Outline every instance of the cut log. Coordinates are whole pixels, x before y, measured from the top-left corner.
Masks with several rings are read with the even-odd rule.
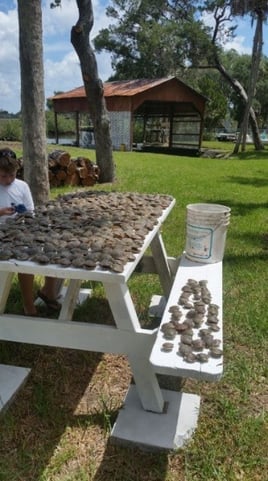
[[[86,167],[86,165],[89,160],[90,159],[86,159],[82,157],[78,157],[76,160],[77,165],[82,167]]]
[[[68,173],[65,179],[65,185],[76,186],[80,184],[80,178],[77,172],[72,173],[74,174],[68,175]]]
[[[71,159],[70,163],[68,165],[66,170],[67,174],[67,175],[71,175],[75,173],[76,171],[76,165],[73,159]]]
[[[58,167],[56,166],[58,165],[56,159],[54,159],[50,157],[48,159],[48,165],[49,169],[53,169],[52,170]]]
[[[84,179],[88,177],[88,171],[86,167],[77,167],[77,169],[76,170],[80,178],[80,179]]]
[[[66,179],[67,175],[67,173],[63,170],[59,170],[55,175],[56,179],[60,182],[64,181]]]
[[[56,165],[57,164],[63,167],[68,165],[70,161],[71,156],[70,155],[68,152],[59,150],[55,150],[49,154],[49,159],[56,161]]]
[[[81,184],[84,186],[91,186],[95,185],[96,182],[94,178],[89,176],[88,176],[85,178],[81,179]]]
[[[58,182],[56,177],[55,174],[54,174],[51,172],[49,172],[49,183],[51,187],[56,187],[58,186]]]

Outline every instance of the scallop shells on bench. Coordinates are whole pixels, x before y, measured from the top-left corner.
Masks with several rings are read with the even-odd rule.
[[[161,214],[171,203],[172,197],[168,195],[108,192],[98,191],[83,191],[59,196],[56,200],[49,201],[44,205],[36,207],[34,217],[28,213],[9,218],[5,224],[0,224],[0,261],[11,259],[29,260],[42,264],[57,264],[63,267],[74,267],[88,269],[93,269],[97,267],[119,273],[123,271],[126,263],[135,259],[135,255],[139,252],[146,236],[157,223]]]
[[[170,306],[168,310],[170,317],[170,321],[162,324],[161,329],[164,339],[171,339],[175,342],[178,338],[177,353],[187,363],[192,363],[197,362],[204,363],[208,362],[209,358],[221,358],[223,353],[220,347],[221,341],[214,337],[214,333],[220,331],[218,313],[219,315],[219,306],[212,302],[212,297],[207,285],[209,281],[205,280],[196,281],[190,278],[182,288],[178,296],[178,303]],[[165,343],[163,343],[161,350],[166,353],[171,352],[163,347]],[[174,329],[176,333],[174,336]]]

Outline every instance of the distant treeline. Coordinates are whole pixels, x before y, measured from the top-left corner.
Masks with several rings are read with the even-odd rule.
[[[0,140],[9,141],[22,141],[22,128],[21,119],[19,114],[8,114],[8,112],[0,111]],[[75,133],[75,119],[73,115],[61,114],[63,115],[58,115],[58,131],[59,135],[70,134]],[[47,136],[51,136],[55,135],[55,126],[54,113],[50,111],[46,111],[46,126]],[[3,115],[6,113],[8,115]]]
[[[0,109],[0,120],[3,119],[9,119],[18,118],[20,117],[20,113],[15,114],[11,113],[10,113],[7,111]]]

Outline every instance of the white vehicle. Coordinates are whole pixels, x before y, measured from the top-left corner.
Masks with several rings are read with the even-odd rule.
[[[238,134],[234,133],[221,132],[216,134],[216,139],[219,141],[230,141],[235,142],[237,139],[237,135]]]

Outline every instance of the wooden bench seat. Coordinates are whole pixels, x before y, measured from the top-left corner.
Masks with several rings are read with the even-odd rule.
[[[218,316],[218,321],[219,331],[212,334],[214,338],[220,340],[220,349],[223,350],[222,319],[222,262],[210,264],[204,264],[190,261],[183,255],[181,258],[167,302],[153,348],[150,357],[150,362],[154,367],[156,372],[160,374],[171,375],[212,381],[220,378],[223,372],[223,356],[216,358],[209,357],[207,362],[199,362],[189,363],[185,361],[178,351],[181,335],[177,333],[174,340],[168,340],[164,338],[164,334],[161,329],[163,325],[171,320],[170,307],[177,304],[183,288],[189,279],[193,279],[199,282],[201,280],[207,280],[207,287],[211,294],[211,303],[218,305],[219,311]],[[194,328],[193,339],[200,338],[199,329],[208,328],[204,316],[204,320],[200,328]],[[173,347],[171,352],[163,352],[163,342],[173,342]],[[188,310],[182,307],[183,315],[179,322],[183,322]],[[203,349],[203,352],[207,353],[209,349]]]

